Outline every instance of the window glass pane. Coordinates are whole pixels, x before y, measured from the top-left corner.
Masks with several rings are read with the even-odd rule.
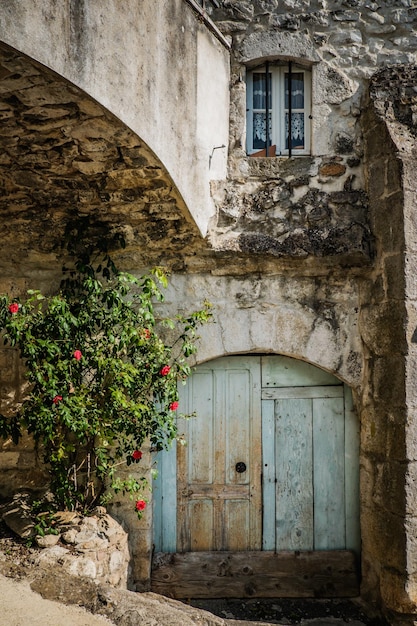
[[[291,147],[294,149],[305,149],[305,137],[304,116],[304,112],[292,112],[291,121]],[[289,114],[287,111],[285,114],[285,148],[288,149],[288,124]]]
[[[291,105],[293,109],[304,109],[304,73],[300,72],[292,72],[291,77],[291,93],[292,91]],[[289,73],[285,72],[285,108],[288,109],[289,107],[289,85],[288,87],[289,79]]]
[[[266,109],[266,73],[264,72],[262,73],[253,73],[253,109]],[[270,88],[268,108],[271,108],[272,101],[271,96],[271,74],[269,74],[269,82]]]
[[[266,142],[266,112],[253,112],[253,149],[261,149],[265,148]],[[271,111],[269,111],[269,145],[271,145],[271,121],[272,123],[271,115]]]

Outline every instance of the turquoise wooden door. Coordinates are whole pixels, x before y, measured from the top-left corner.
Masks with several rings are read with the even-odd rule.
[[[159,468],[160,475],[154,486],[154,539],[156,552],[174,552],[230,550],[256,550],[281,551],[351,549],[359,551],[359,424],[353,410],[350,390],[333,376],[304,362],[281,356],[224,357],[199,367],[181,394],[181,410],[188,414],[196,411],[197,416],[179,424],[179,431],[184,433],[187,445],[177,445],[168,453],[162,453]]]
[[[177,550],[183,552],[229,550],[233,551],[260,550],[262,540],[261,435],[260,371],[259,358],[242,358],[219,359],[200,366],[180,394],[180,402],[184,412],[189,414],[195,412],[196,416],[178,422],[178,431],[185,439],[186,445],[177,447]]]
[[[178,421],[178,432],[185,445],[176,444],[176,454],[162,455],[161,483],[155,480],[156,506],[154,510],[157,547],[163,551],[191,552],[229,550],[233,551],[260,550],[262,541],[261,436],[261,412],[260,357],[254,358],[222,358],[200,366],[185,387],[180,388],[180,408],[183,413],[197,416]],[[169,487],[163,483],[168,476]]]
[[[262,358],[263,507],[263,550],[325,550],[348,549],[360,552],[359,512],[359,424],[354,412],[350,389],[333,376],[309,364],[285,357],[275,356]]]

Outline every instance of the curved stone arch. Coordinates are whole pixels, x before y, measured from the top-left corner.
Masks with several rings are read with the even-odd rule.
[[[6,45],[0,43],[0,109],[2,120],[0,139],[2,154],[0,165],[3,191],[0,207],[3,225],[0,237],[3,253],[0,258],[3,267],[13,265],[25,251],[29,262],[42,263],[41,259],[60,250],[63,235],[69,224],[81,220],[88,231],[85,235],[92,239],[121,236],[125,239],[130,257],[134,257],[136,267],[168,262],[170,257],[178,264],[181,252],[201,241],[201,237],[174,182],[159,158],[140,137],[93,98],[61,76]]]
[[[267,32],[254,32],[247,36],[244,40],[241,47],[242,62],[246,64],[257,59],[274,58],[280,58],[284,60],[292,60],[311,64],[320,61],[320,57],[317,52],[317,48],[312,40],[304,34],[298,33],[281,32],[272,29]]]
[[[215,211],[210,195],[209,184],[211,180],[226,178],[226,150],[217,150],[210,160],[213,148],[227,145],[228,140],[229,52],[195,16],[194,10],[182,0],[174,0],[156,8],[154,0],[143,0],[140,4],[135,0],[100,2],[73,1],[58,3],[53,0],[34,0],[29,7],[17,2],[3,3],[0,7],[0,40],[43,64],[86,92],[110,111],[144,140],[159,157],[174,181],[202,234],[206,234],[209,221]]]

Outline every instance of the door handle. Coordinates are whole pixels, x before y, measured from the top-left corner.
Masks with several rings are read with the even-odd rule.
[[[235,468],[236,472],[240,473],[244,473],[245,472],[247,468],[245,463],[243,462],[237,462]]]

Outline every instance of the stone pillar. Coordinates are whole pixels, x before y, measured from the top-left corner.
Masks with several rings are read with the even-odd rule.
[[[361,517],[363,546],[363,581],[362,595],[373,602],[379,603],[391,624],[417,624],[417,422],[417,391],[414,371],[417,351],[413,341],[413,333],[417,326],[416,299],[417,295],[416,260],[417,225],[415,202],[417,186],[417,162],[413,155],[415,144],[414,129],[406,124],[413,123],[413,107],[417,97],[411,86],[416,84],[417,74],[415,68],[386,68],[374,76],[371,82],[370,100],[364,120],[367,171],[372,227],[375,238],[376,255],[373,274],[364,283],[361,296],[361,333],[365,345],[366,373],[361,405],[362,442]]]

